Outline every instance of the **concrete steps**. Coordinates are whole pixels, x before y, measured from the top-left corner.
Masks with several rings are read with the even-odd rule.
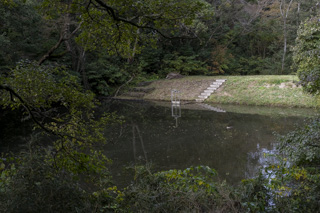
[[[196,102],[202,102],[206,99],[215,91],[227,80],[225,79],[217,79],[217,80],[211,83],[209,87],[204,90],[198,97],[196,100]]]

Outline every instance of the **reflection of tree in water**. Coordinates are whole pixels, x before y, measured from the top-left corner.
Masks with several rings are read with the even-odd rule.
[[[135,163],[139,160],[140,163],[142,159],[142,158],[140,155],[139,158],[137,158],[137,152],[136,135],[136,131],[138,135],[138,141],[139,139],[140,143],[143,153],[144,157],[144,161],[147,163],[148,163],[147,152],[146,152],[142,136],[139,128],[137,124],[132,124],[132,135],[133,151]]]
[[[271,162],[271,164],[275,164],[277,161],[276,157],[274,156],[276,153],[276,149],[277,143],[272,143],[272,145],[271,149],[263,148],[261,148],[259,142],[257,145],[257,150],[254,152],[250,152],[248,153],[247,164],[247,168],[245,174],[245,178],[251,178],[255,176],[261,167],[263,169],[260,171],[264,171],[264,167],[265,169]]]
[[[126,165],[130,162],[152,162],[155,166],[157,170],[178,169],[184,169],[191,166],[206,165],[216,169],[222,178],[226,178],[230,182],[237,182],[245,177],[252,176],[259,165],[264,165],[263,152],[273,150],[275,140],[273,132],[284,133],[291,129],[299,119],[294,117],[282,118],[247,114],[229,113],[219,113],[210,111],[192,110],[183,109],[183,119],[179,123],[179,128],[175,128],[172,116],[172,109],[169,107],[161,107],[145,103],[129,103],[123,108],[117,106],[115,107],[119,114],[124,116],[126,121],[123,125],[121,138],[114,138],[118,141],[114,146],[107,148],[107,155],[119,166]],[[120,127],[112,129],[110,135],[119,135]]]

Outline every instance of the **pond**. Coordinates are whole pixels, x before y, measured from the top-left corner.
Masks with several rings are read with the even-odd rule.
[[[211,106],[207,104],[182,103],[181,106],[173,106],[169,103],[123,101],[105,105],[102,111],[116,112],[125,117],[125,123],[110,129],[109,135],[110,143],[106,147],[106,155],[113,160],[113,168],[119,179],[124,178],[123,171],[118,169],[126,165],[151,163],[156,171],[172,169],[184,169],[191,166],[206,165],[217,170],[219,175],[219,179],[232,183],[238,183],[241,179],[253,177],[260,166],[264,166],[269,159],[264,156],[275,151],[276,143],[275,133],[284,134],[294,129],[296,125],[301,125],[307,117],[313,116],[315,111],[307,109],[291,109],[281,108],[238,106]]]
[[[128,177],[122,168],[129,165],[151,163],[156,171],[172,169],[184,169],[191,166],[206,165],[217,170],[220,179],[233,184],[238,183],[241,179],[253,177],[260,166],[264,166],[269,159],[264,156],[274,152],[276,145],[275,133],[284,134],[294,129],[296,125],[300,125],[309,117],[313,117],[316,111],[309,109],[297,109],[262,107],[238,106],[232,105],[216,106],[205,104],[183,103],[179,106],[172,106],[171,103],[158,102],[112,101],[112,103],[106,102],[100,107],[100,112],[115,112],[123,119],[125,123],[110,126],[107,131],[109,141],[105,147],[105,154],[114,161],[110,169],[119,185],[125,185]],[[15,121],[20,119],[13,119],[14,114],[1,115],[0,152],[12,151],[19,149],[19,145],[24,144],[32,129],[32,122],[20,123]]]

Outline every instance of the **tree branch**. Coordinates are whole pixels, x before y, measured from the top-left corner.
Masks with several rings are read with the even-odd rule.
[[[28,105],[23,99],[21,96],[16,93],[13,89],[8,86],[2,85],[0,85],[0,90],[5,90],[9,92],[12,100],[13,102],[13,96],[17,98],[25,109],[26,109],[28,113],[31,117],[34,122],[42,129],[46,132],[53,135],[58,136],[62,138],[65,136],[69,137],[67,138],[75,139],[79,141],[84,142],[84,141],[79,138],[67,134],[63,134],[57,133],[46,127],[37,120],[36,117],[29,106]]]
[[[141,25],[136,23],[131,20],[133,19],[129,20],[121,17],[116,13],[116,10],[102,1],[100,0],[93,0],[98,4],[99,4],[102,8],[106,10],[109,15],[110,16],[111,16],[114,21],[126,23],[130,25],[134,26],[141,29],[149,29],[155,31],[163,37],[167,39],[184,39],[182,38],[189,39],[197,39],[194,37],[176,36],[168,36],[166,35],[158,29],[151,26],[145,25]],[[91,4],[96,5],[90,0],[89,5]],[[136,16],[136,18],[142,17],[140,16]]]
[[[5,90],[9,92],[12,100],[13,100],[13,96],[14,96],[19,99],[19,100],[23,106],[28,112],[34,122],[46,132],[52,134],[57,135],[56,133],[51,130],[47,128],[43,125],[36,119],[34,114],[30,108],[27,104],[22,98],[22,97],[17,94],[14,90],[7,86],[0,85],[0,90]]]
[[[117,96],[121,88],[129,83],[133,80],[134,76],[132,76],[129,80],[120,86],[117,90],[114,96],[115,98]]]
[[[82,23],[82,21],[73,32],[68,36],[66,36],[66,32],[63,32],[67,30],[65,29],[62,33],[61,31],[60,37],[57,43],[44,55],[43,56],[38,62],[38,65],[40,65],[52,55],[54,51],[60,47],[61,43],[72,38],[78,30],[79,30]]]

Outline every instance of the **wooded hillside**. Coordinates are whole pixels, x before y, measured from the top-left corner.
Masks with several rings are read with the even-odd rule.
[[[192,1],[188,0],[144,1],[73,1],[63,2],[53,0],[33,1],[1,0],[0,15],[0,70],[2,74],[8,73],[10,69],[22,60],[36,61],[40,64],[50,64],[56,66],[64,66],[73,73],[81,77],[84,88],[89,89],[100,95],[113,95],[119,86],[129,81],[132,83],[146,79],[164,78],[169,72],[178,72],[185,75],[245,75],[268,74],[287,74],[297,72],[292,60],[292,48],[295,44],[298,28],[302,21],[317,14],[320,10],[317,0],[304,1],[298,0],[202,0]]]

